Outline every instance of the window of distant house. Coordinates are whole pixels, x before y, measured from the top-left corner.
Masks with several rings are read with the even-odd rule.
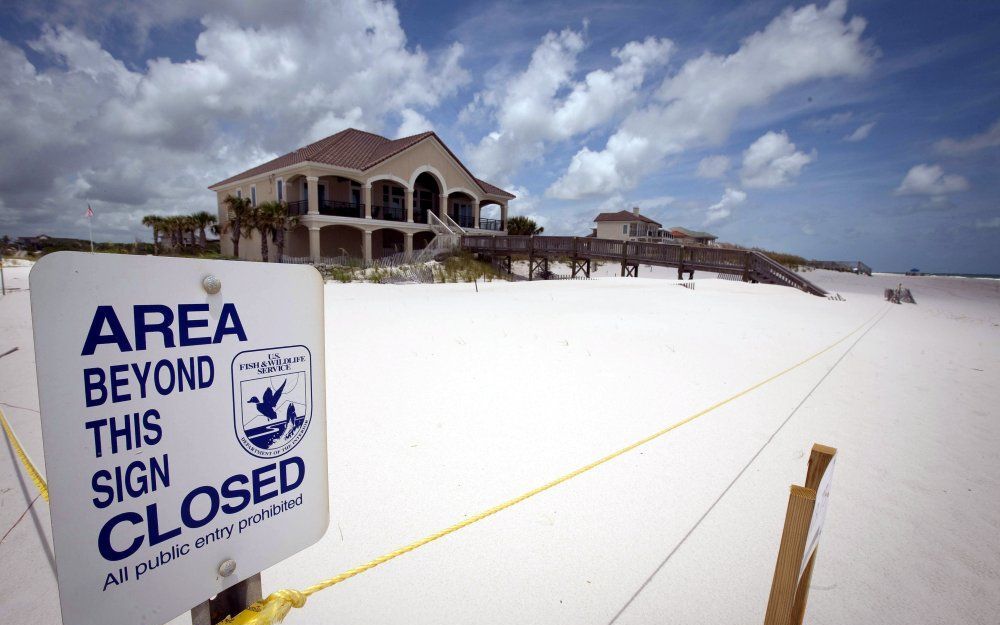
[[[257,186],[253,185],[250,187],[251,203],[252,207],[257,205],[257,200],[256,187]]]
[[[236,192],[236,197],[240,199],[242,199],[242,189],[237,189]]]
[[[637,224],[633,223],[629,225],[629,234],[633,236],[635,236],[637,232]]]
[[[627,235],[628,233],[628,226],[627,224],[623,224],[622,229],[622,233],[623,235]]]
[[[276,181],[276,189],[278,203],[284,201],[284,182],[281,178]]]

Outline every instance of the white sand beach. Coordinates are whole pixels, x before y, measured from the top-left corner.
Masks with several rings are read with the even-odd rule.
[[[996,623],[1000,598],[1000,280],[809,272],[807,278],[847,299],[837,302],[783,287],[745,284],[696,275],[692,289],[674,285],[675,271],[641,268],[639,279],[610,277],[591,280],[443,285],[326,284],[326,305],[331,524],[320,543],[263,573],[264,592],[313,584],[533,488],[735,394],[855,332],[827,352],[759,389],[584,475],[317,595],[287,617],[286,623],[428,624],[451,623],[639,624],[666,623],[746,624],[763,621],[790,485],[803,483],[810,446],[816,441],[839,449],[832,497],[816,565],[806,620],[816,624]],[[47,506],[37,496],[6,443],[0,457],[0,532],[10,531],[0,545],[0,616],[5,623],[60,624]],[[18,348],[0,359],[0,404],[34,461],[43,469],[26,267],[6,268],[8,295],[0,299],[0,353]],[[917,305],[886,305],[882,291],[901,282],[912,290]]]

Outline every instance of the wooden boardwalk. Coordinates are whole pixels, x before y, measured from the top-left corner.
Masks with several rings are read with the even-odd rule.
[[[691,277],[698,271],[739,276],[743,281],[790,286],[818,296],[828,295],[824,290],[760,252],[698,245],[684,245],[611,240],[587,237],[466,235],[461,237],[461,248],[497,263],[509,272],[513,258],[523,258],[529,261],[529,281],[537,274],[548,275],[548,262],[555,260],[569,263],[572,269],[572,276],[583,275],[589,278],[592,261],[620,263],[622,276],[638,276],[638,266],[642,264],[677,268],[679,280],[687,273]]]
[[[808,262],[810,266],[821,269],[855,273],[859,275],[863,275],[872,276],[872,268],[861,261],[821,261],[815,260]]]

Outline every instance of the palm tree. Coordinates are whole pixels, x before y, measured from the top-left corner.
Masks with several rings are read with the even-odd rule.
[[[233,255],[239,258],[239,243],[241,236],[247,236],[249,231],[247,219],[252,209],[251,203],[249,198],[241,198],[228,195],[224,201],[227,211],[228,222],[222,226],[224,230],[229,233],[233,246]]]
[[[269,254],[268,239],[272,229],[270,218],[262,209],[263,203],[257,206],[252,206],[247,214],[244,218],[246,225],[246,236],[250,236],[256,230],[260,235],[260,242],[261,258],[262,262],[269,262]]]
[[[191,215],[191,218],[194,222],[198,230],[199,238],[199,246],[204,250],[207,246],[207,240],[206,229],[214,225],[217,220],[216,216],[206,211],[200,211]]]
[[[179,224],[178,217],[174,216],[169,216],[162,218],[161,227],[163,231],[170,239],[171,248],[176,248],[179,246],[180,242],[178,238],[178,228]]]
[[[160,236],[164,227],[164,218],[157,215],[145,215],[142,220],[142,224],[153,229],[153,236],[154,254],[158,254],[158,245],[160,240]]]
[[[174,229],[175,245],[179,248],[186,245],[185,234],[188,228],[185,216],[174,216],[170,218]]]
[[[509,235],[536,235],[540,234],[544,231],[544,227],[539,227],[533,219],[523,216],[516,216],[508,218],[507,225],[507,231]]]
[[[283,258],[286,230],[297,223],[297,218],[288,216],[288,206],[283,202],[270,201],[262,203],[257,207],[258,215],[258,224],[265,224],[276,249],[276,262],[281,262]]]
[[[199,224],[193,215],[185,215],[183,219],[186,230],[190,236],[190,242],[192,246],[198,246],[198,234]]]

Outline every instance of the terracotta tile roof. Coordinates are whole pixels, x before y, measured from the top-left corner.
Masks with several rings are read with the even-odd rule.
[[[596,222],[625,222],[640,221],[661,226],[661,224],[643,215],[626,210],[615,212],[601,213],[593,220]]]
[[[426,132],[393,140],[371,133],[355,129],[349,128],[214,184],[210,188],[226,184],[299,163],[308,162],[320,163],[342,168],[365,171],[428,138],[434,136],[448,152],[480,187],[484,192],[514,198],[514,195],[475,177],[468,170],[434,132]]]
[[[668,230],[676,237],[676,233],[680,233],[683,237],[692,238],[717,239],[718,237],[710,233],[706,232],[691,230],[681,227],[673,227]]]
[[[486,193],[497,195],[504,196],[511,198],[515,198],[516,196],[479,178],[474,178],[474,179]]]

